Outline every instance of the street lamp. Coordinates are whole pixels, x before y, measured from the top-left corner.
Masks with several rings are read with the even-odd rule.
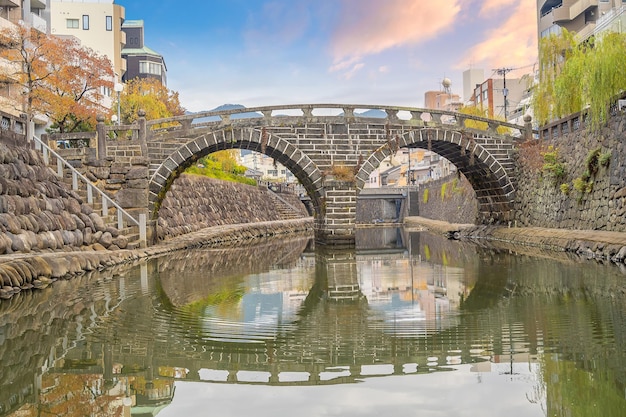
[[[114,91],[117,93],[117,124],[120,125],[121,123],[121,110],[120,95],[123,90],[123,84],[119,83],[115,83],[114,87]]]

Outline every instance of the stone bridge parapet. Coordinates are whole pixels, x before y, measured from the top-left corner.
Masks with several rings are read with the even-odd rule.
[[[525,126],[448,111],[391,106],[331,104],[303,104],[246,108],[206,112],[148,121],[141,115],[136,124],[121,126],[105,126],[102,122],[98,125],[97,144],[99,158],[104,155],[115,163],[147,165],[147,188],[135,202],[145,201],[144,209],[154,221],[158,217],[160,204],[173,180],[201,157],[216,151],[228,149],[245,149],[265,154],[288,168],[304,187],[313,204],[317,238],[320,243],[349,246],[353,244],[356,219],[356,197],[382,161],[402,148],[421,148],[430,150],[449,160],[465,175],[476,192],[481,222],[496,223],[510,220],[517,186],[512,155],[518,141],[533,136],[529,119]]]

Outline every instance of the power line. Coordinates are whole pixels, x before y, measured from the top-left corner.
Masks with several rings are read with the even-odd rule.
[[[505,122],[507,119],[507,102],[508,90],[506,86],[506,74],[511,71],[515,70],[517,68],[506,68],[502,67],[504,68],[499,68],[492,70],[503,77],[503,84],[504,106],[504,114]]]

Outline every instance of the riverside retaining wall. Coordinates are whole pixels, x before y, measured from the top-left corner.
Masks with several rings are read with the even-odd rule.
[[[515,216],[516,226],[526,226],[581,230],[600,230],[626,232],[626,115],[622,112],[615,115],[603,129],[594,132],[584,129],[564,135],[561,139],[533,140],[522,145],[517,152],[518,184],[516,196]],[[584,178],[585,171],[589,170],[587,161],[593,150],[598,150],[600,155],[608,156],[608,166],[598,164],[596,173],[590,172],[589,185],[583,192],[576,189],[576,182]],[[564,172],[562,177],[556,177],[553,170],[544,168],[546,161],[544,157],[546,152],[556,152],[558,162],[563,164]]]
[[[0,143],[0,255],[16,253],[64,250],[72,250],[86,246],[95,246],[105,249],[124,249],[128,243],[125,236],[120,235],[116,229],[107,227],[101,217],[88,205],[84,204],[76,193],[68,189],[58,179],[52,170],[45,166],[39,152],[27,148]]]
[[[159,210],[157,225],[157,237],[161,240],[167,239],[203,229],[226,224],[235,224],[285,220],[284,212],[280,208],[285,205],[279,198],[287,202],[291,207],[285,209],[292,212],[292,218],[309,217],[305,206],[295,194],[281,193],[278,197],[265,188],[218,180],[196,175],[184,174],[174,180]]]

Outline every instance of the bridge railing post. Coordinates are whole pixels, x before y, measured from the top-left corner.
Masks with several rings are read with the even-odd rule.
[[[524,121],[524,139],[527,140],[531,140],[532,138],[533,131],[532,126],[532,118],[529,114],[525,115],[523,119]]]
[[[104,125],[105,118],[103,114],[98,114],[96,118],[97,122],[96,129],[96,138],[97,142],[96,157],[97,160],[101,160],[105,159],[107,155],[106,134],[105,123]]]
[[[141,108],[138,112],[138,118],[137,122],[139,127],[138,134],[138,139],[140,144],[142,155],[146,158],[148,154],[147,143],[147,122],[145,117],[147,112]]]

